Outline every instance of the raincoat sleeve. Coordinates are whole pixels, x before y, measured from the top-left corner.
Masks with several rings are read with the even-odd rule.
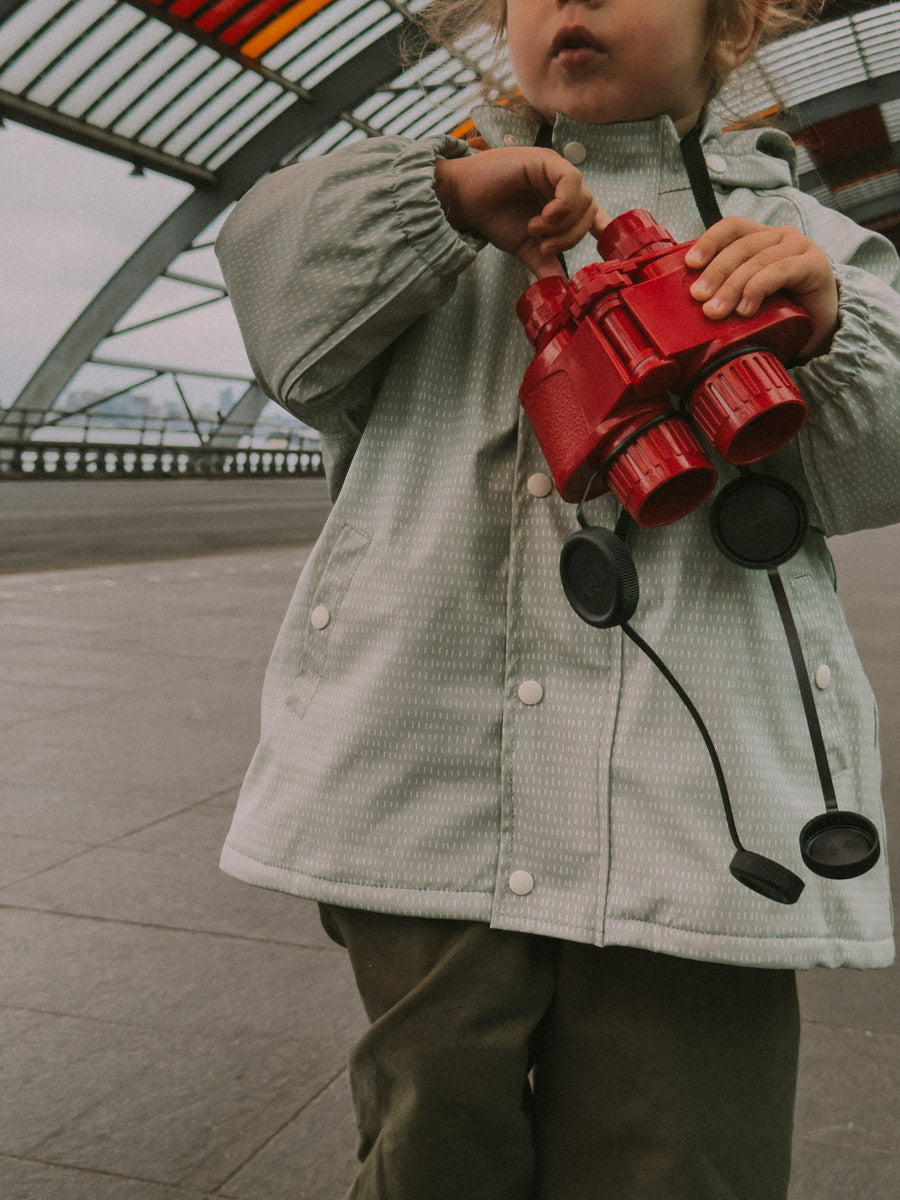
[[[800,219],[787,217],[830,256],[839,291],[839,324],[829,350],[793,371],[794,377],[810,408],[807,424],[785,450],[771,460],[777,472],[787,474],[805,495],[813,524],[828,536],[900,522],[900,277],[900,263],[891,243],[798,192],[793,202]]]
[[[457,233],[446,220],[434,190],[434,159],[469,154],[469,146],[453,137],[435,137],[414,142],[397,137],[370,138],[343,150],[278,170],[255,185],[235,206],[218,237],[216,251],[254,374],[265,393],[314,427],[329,423],[328,409],[334,405],[358,403],[357,388],[346,388],[416,319],[443,304],[453,292],[458,275],[471,263],[483,243]]]

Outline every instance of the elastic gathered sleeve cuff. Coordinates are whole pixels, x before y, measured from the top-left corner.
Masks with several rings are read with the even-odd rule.
[[[839,324],[828,351],[791,372],[810,408],[805,426],[786,448],[770,460],[775,471],[788,477],[805,495],[813,524],[828,536],[900,522],[900,294],[900,266],[894,249],[886,240],[859,227],[840,215],[817,207],[818,212],[804,214],[803,230],[830,255],[839,293]]]
[[[435,158],[469,154],[467,144],[447,136],[413,142],[397,138],[372,138],[333,154],[279,170],[256,184],[238,203],[220,232],[216,250],[253,371],[265,392],[314,426],[317,400],[340,393],[343,386],[393,342],[413,321],[447,301],[459,275],[472,261],[483,243],[456,232],[448,223],[434,190]]]

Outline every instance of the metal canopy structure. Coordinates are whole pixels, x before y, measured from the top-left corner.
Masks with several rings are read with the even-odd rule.
[[[210,244],[209,229],[256,179],[279,166],[384,132],[413,138],[462,128],[480,93],[481,78],[492,65],[502,81],[506,74],[485,31],[471,35],[456,51],[426,46],[414,66],[402,63],[397,51],[426,0],[0,0],[0,115],[133,163],[134,171],[157,171],[188,183],[193,190],[107,282],[59,341],[8,409],[0,412],[0,441],[26,442],[73,415],[56,410],[61,393],[85,365],[128,373],[139,383],[167,378],[180,396],[200,439],[212,446],[236,445],[253,428],[267,402],[248,376],[238,380],[244,393],[212,430],[200,431],[186,394],[192,368],[159,361],[135,361],[116,353],[116,338],[143,325],[158,327],[186,312],[227,303],[220,278],[197,275],[190,255]],[[900,242],[900,5],[850,2],[826,4],[823,24],[765,47],[718,101],[724,121],[752,112],[789,129],[800,144],[801,184],[817,198]],[[167,310],[143,321],[129,315],[152,284],[163,279],[179,285],[181,298]],[[119,383],[85,405],[93,410],[133,385]]]

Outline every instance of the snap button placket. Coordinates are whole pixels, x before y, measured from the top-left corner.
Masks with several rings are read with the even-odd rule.
[[[326,628],[330,622],[331,616],[329,609],[323,605],[319,605],[314,608],[310,614],[310,622],[313,627],[318,630],[322,630]]]
[[[585,146],[581,142],[575,141],[571,141],[564,146],[562,152],[562,156],[573,165],[578,166],[582,164],[587,156],[587,151]]]
[[[542,685],[537,680],[525,680],[519,686],[517,694],[521,702],[526,705],[532,706],[540,703],[543,698],[544,693]]]
[[[530,872],[521,869],[513,872],[508,879],[508,887],[516,896],[524,896],[529,894],[533,890],[535,881]]]

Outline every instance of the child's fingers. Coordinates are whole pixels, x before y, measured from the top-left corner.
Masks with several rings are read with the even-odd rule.
[[[746,233],[720,250],[707,264],[701,274],[692,284],[690,290],[694,298],[702,302],[710,300],[716,293],[732,293],[737,280],[745,281],[753,270],[766,263],[764,256],[780,244],[778,232],[773,229],[762,227]],[[686,258],[686,265],[693,265],[690,253]],[[780,256],[782,251],[776,250],[775,257]]]
[[[731,244],[743,236],[769,228],[747,218],[727,217],[716,223],[699,237],[686,255],[686,265],[694,269],[702,269]]]
[[[830,262],[822,250],[793,226],[768,227],[733,219],[717,223],[686,255],[686,265],[706,264],[690,289],[692,296],[703,304],[703,312],[712,319],[721,319],[733,313],[748,317],[755,315],[764,300],[778,292],[785,292],[807,310],[813,321],[812,335],[801,351],[801,358],[820,352],[829,342],[838,321],[837,289]]]

